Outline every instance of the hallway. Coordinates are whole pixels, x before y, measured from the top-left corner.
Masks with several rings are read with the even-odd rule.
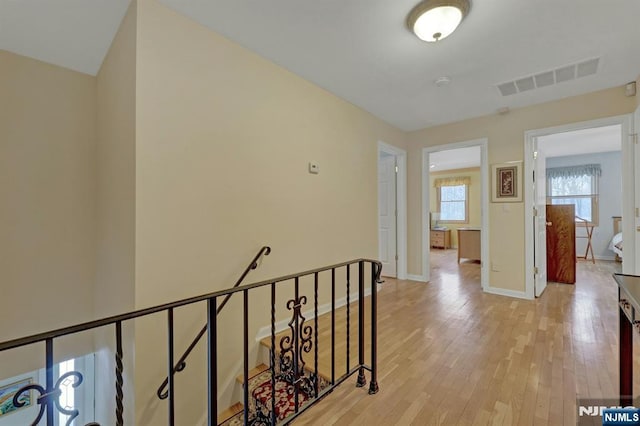
[[[432,281],[428,284],[387,279],[379,293],[379,393],[370,397],[365,388],[356,388],[351,379],[307,412],[296,424],[366,424],[370,425],[443,424],[490,424],[499,425],[525,424],[576,425],[576,397],[615,397],[617,393],[617,288],[611,274],[621,267],[614,262],[578,263],[578,281],[576,286],[550,283],[541,298],[531,301],[484,294],[479,285],[480,266],[476,263],[457,264],[454,250],[432,252]]]

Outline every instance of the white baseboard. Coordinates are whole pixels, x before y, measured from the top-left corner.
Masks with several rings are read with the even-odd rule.
[[[596,255],[593,257],[597,260],[612,261],[616,260],[615,259],[615,256],[608,256]],[[586,259],[589,260],[590,260],[590,258]]]
[[[426,276],[422,275],[407,274],[407,279],[412,281],[423,282],[428,282],[426,278]]]
[[[483,290],[487,293],[521,299],[532,300],[527,297],[526,293],[522,291],[517,291],[506,289],[499,288],[488,286]]]

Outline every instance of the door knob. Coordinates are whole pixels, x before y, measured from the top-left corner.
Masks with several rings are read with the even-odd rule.
[[[546,224],[546,226],[552,226],[552,222],[545,222]]]

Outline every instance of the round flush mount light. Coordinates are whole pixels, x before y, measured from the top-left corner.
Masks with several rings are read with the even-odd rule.
[[[451,78],[447,76],[443,76],[434,80],[434,84],[439,87],[443,87],[448,86],[451,82]]]
[[[455,30],[468,13],[470,9],[470,0],[424,0],[417,5],[413,9],[409,14],[407,20],[407,25],[415,34],[419,39],[429,42],[434,42],[439,41],[445,38],[455,31]]]

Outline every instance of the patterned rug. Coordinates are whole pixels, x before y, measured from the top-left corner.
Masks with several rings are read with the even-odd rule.
[[[266,370],[249,379],[249,419],[248,424],[255,426],[269,425],[271,419],[272,395],[271,371]],[[295,413],[295,386],[283,377],[277,376],[276,382],[275,411],[278,423]],[[308,386],[300,386],[298,390],[298,410],[300,410],[314,399],[314,391],[313,378],[312,374],[307,374],[306,379],[302,381]],[[220,424],[222,426],[238,426],[244,424],[244,412],[241,412]],[[328,386],[329,382],[320,376],[318,384],[318,393]]]

